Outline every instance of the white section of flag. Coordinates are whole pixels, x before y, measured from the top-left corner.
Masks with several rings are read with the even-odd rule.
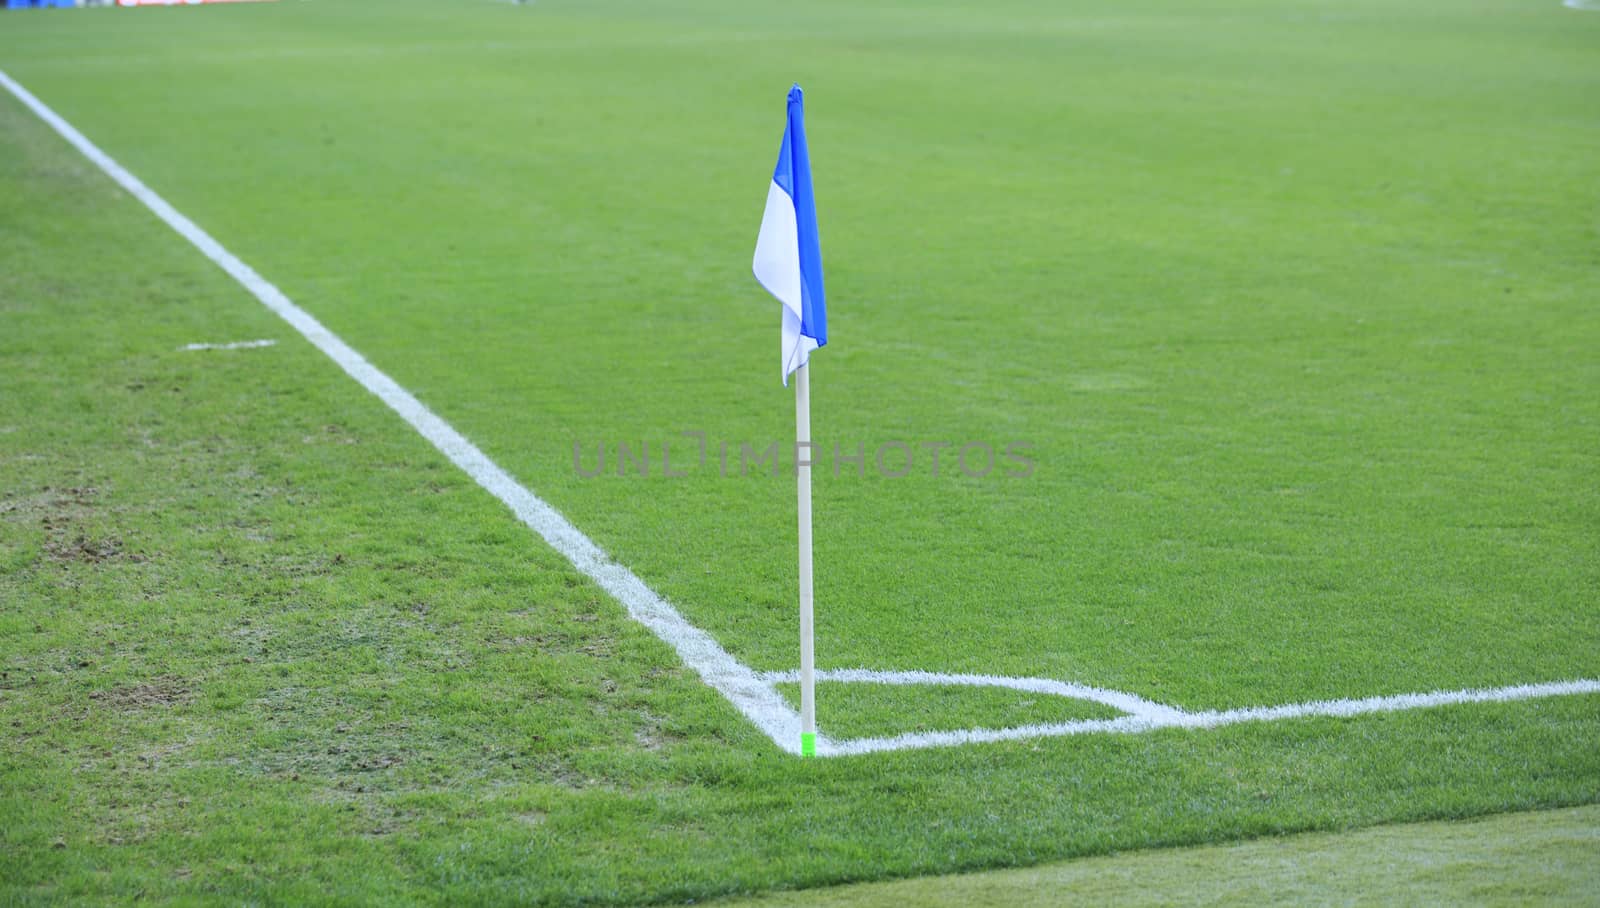
[[[775,180],[770,186],[753,262],[754,274],[763,287],[783,304],[781,327],[781,373],[786,385],[788,376],[807,362],[811,351],[817,348],[816,340],[802,335],[802,282],[800,264],[797,221],[793,199]]]

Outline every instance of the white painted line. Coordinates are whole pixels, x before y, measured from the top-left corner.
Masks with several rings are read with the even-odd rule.
[[[916,671],[876,671],[863,669],[817,671],[816,678],[819,682],[908,685],[999,687],[1025,692],[1097,702],[1137,717],[1165,721],[1174,721],[1185,715],[1181,710],[1141,698],[1133,694],[1044,678],[965,674],[950,674]],[[766,672],[758,677],[769,683],[795,683],[798,679],[797,672]]]
[[[1244,722],[1267,721],[1315,716],[1344,717],[1375,713],[1402,711],[1468,703],[1505,702],[1538,698],[1600,693],[1600,679],[1581,679],[1571,681],[1516,685],[1497,688],[1426,692],[1355,699],[1342,699],[1212,712],[1189,713],[1173,724],[1181,727],[1208,728]]]
[[[581,571],[626,606],[629,614],[673,648],[683,660],[784,751],[799,754],[800,718],[775,688],[796,673],[756,673],[733,657],[706,632],[688,623],[673,607],[542,500],[520,484],[459,433],[182,214],[177,211],[1,70],[0,84],[125,189],[400,416]],[[820,673],[825,680],[887,684],[952,684],[996,686],[1100,702],[1131,713],[1125,717],[996,729],[977,729],[838,741],[817,734],[817,755],[830,756],[1097,732],[1132,733],[1167,728],[1210,728],[1239,723],[1316,716],[1347,716],[1478,702],[1494,702],[1600,692],[1600,680],[1583,680],[1479,690],[1451,691],[1194,713],[1147,701],[1130,694],[1045,679],[918,672],[876,672],[860,669]]]
[[[191,343],[179,348],[179,351],[226,350],[261,348],[275,345],[278,341],[269,339],[223,343]]]
[[[549,505],[517,482],[468,440],[228,250],[136,178],[1,70],[0,84],[125,189],[400,416],[581,571],[625,605],[628,613],[676,651],[680,658],[786,752],[799,753],[800,717],[771,685],[762,682],[704,631],[688,623],[674,608],[625,567],[611,560],[600,548]],[[819,734],[818,749],[826,743]]]
[[[1506,702],[1538,698],[1600,693],[1600,680],[1584,679],[1574,681],[1398,695],[1360,699],[1327,700],[1277,706],[1189,713],[1179,712],[1169,719],[1132,715],[1116,719],[1087,720],[996,729],[977,729],[912,734],[883,738],[868,738],[830,741],[828,755],[845,755],[1092,733],[1142,733],[1168,728],[1207,729],[1243,723],[1314,717],[1344,717],[1473,703]]]

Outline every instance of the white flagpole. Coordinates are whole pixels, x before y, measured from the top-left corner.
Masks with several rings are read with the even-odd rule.
[[[796,414],[797,440],[795,456],[798,489],[800,629],[801,659],[800,681],[801,685],[801,756],[814,756],[816,733],[814,687],[812,534],[810,452],[809,367],[803,363],[796,372]]]

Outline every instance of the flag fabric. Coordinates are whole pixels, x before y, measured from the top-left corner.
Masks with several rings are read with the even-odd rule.
[[[803,117],[803,93],[798,83],[790,89],[787,100],[787,122],[760,229],[753,264],[754,275],[762,286],[782,303],[782,376],[785,386],[789,375],[807,363],[811,351],[827,343],[822,263]]]

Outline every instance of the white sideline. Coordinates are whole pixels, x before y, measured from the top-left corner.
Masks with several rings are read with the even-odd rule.
[[[794,755],[800,752],[800,718],[775,687],[799,676],[796,672],[757,673],[733,657],[706,632],[694,626],[632,572],[616,562],[547,503],[526,489],[459,433],[182,214],[177,211],[4,72],[0,70],[0,84],[115,181],[388,406],[576,567],[624,605],[630,615],[673,648],[684,662],[727,699],[781,749]],[[853,669],[819,672],[819,680],[875,684],[992,686],[1098,702],[1128,712],[1125,717],[992,729],[975,729],[844,740],[817,735],[815,752],[822,757],[1098,732],[1133,733],[1168,728],[1211,728],[1240,723],[1317,716],[1348,716],[1459,704],[1600,693],[1600,680],[1591,679],[1475,690],[1448,691],[1191,713],[1125,693],[1047,679],[922,672],[886,672]],[[248,342],[224,347],[259,346],[272,342]],[[190,345],[184,349],[205,349],[209,345]]]
[[[624,604],[630,615],[674,648],[680,658],[784,750],[799,753],[800,719],[771,685],[763,683],[705,632],[687,622],[674,608],[625,567],[611,560],[598,546],[549,505],[529,491],[428,408],[182,214],[176,210],[1,70],[0,83],[79,151],[367,389],[383,401],[477,483],[508,506],[523,521],[583,573]],[[819,749],[827,743],[818,735]]]

